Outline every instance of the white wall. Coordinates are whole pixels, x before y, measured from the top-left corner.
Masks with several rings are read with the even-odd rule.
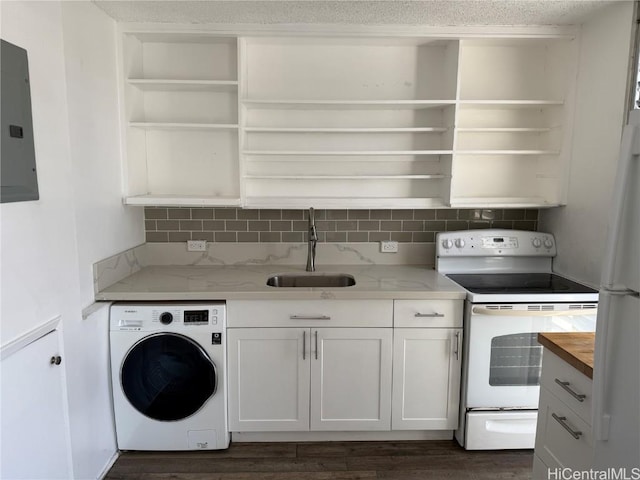
[[[1,260],[2,292],[0,334],[3,344],[60,313],[64,320],[78,317],[79,289],[74,200],[69,145],[66,88],[60,5],[56,2],[0,2],[2,38],[28,50],[36,159],[40,201],[0,204],[1,226]]]
[[[26,1],[1,1],[0,6],[1,34],[4,39],[28,50],[36,157],[40,195],[39,201],[0,205],[0,343],[4,345],[57,315],[61,316],[69,412],[69,430],[73,476],[79,479],[97,478],[116,451],[110,404],[108,368],[108,309],[103,308],[83,321],[82,311],[93,299],[91,265],[96,261],[143,242],[143,224],[141,211],[122,207],[121,196],[114,22],[90,2]],[[49,445],[54,453],[60,447],[54,443]]]
[[[570,180],[566,207],[541,211],[539,229],[554,233],[557,243],[558,255],[554,262],[554,271],[594,285],[599,283],[603,250],[606,242],[607,226],[618,152],[627,106],[625,102],[633,21],[633,2],[615,2],[583,25],[577,92]]]
[[[63,32],[66,63],[66,73],[72,171],[75,194],[75,214],[77,231],[81,300],[83,307],[92,304],[94,295],[92,264],[100,260],[144,242],[143,208],[124,207],[122,200],[120,149],[120,130],[117,96],[118,75],[116,54],[117,42],[116,23],[89,1],[62,2]]]

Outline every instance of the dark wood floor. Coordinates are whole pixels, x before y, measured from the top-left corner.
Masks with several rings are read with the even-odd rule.
[[[228,450],[201,452],[124,452],[106,476],[107,480],[314,480],[366,480],[370,479],[409,480],[429,479],[440,480],[488,480],[498,479],[527,480],[531,478],[533,455],[532,450],[514,451],[464,451],[453,441],[405,441],[401,442],[333,442],[311,443],[234,443]]]

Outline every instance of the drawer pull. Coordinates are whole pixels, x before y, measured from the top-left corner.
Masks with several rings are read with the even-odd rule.
[[[331,318],[330,316],[322,315],[290,315],[289,319],[294,320],[330,320]]]
[[[552,413],[552,417],[567,431],[572,435],[574,439],[579,439],[583,432],[579,431],[574,431],[566,422],[566,417],[562,416],[562,417],[557,416],[555,413]]]
[[[571,382],[562,381],[557,378],[556,377],[555,382],[577,400],[580,402],[584,402],[585,397],[587,396],[584,394],[579,394],[569,387],[570,383]]]
[[[419,313],[415,313],[414,317],[419,318],[441,318],[445,316],[444,314],[438,313],[437,312],[431,313],[423,313],[417,312]]]
[[[304,361],[306,358],[306,330],[303,330],[303,342],[302,357]]]

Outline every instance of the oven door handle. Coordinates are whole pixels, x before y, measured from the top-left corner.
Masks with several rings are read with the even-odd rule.
[[[530,317],[540,317],[563,316],[590,315],[597,314],[597,308],[561,310],[546,310],[542,311],[536,310],[532,311],[522,310],[497,310],[481,307],[472,307],[472,314],[494,316],[507,316]]]

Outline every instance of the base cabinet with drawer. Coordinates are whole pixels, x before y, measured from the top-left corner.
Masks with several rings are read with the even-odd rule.
[[[462,301],[402,301],[394,301],[394,348],[393,371],[392,430],[446,430],[458,428],[462,343]]]
[[[589,470],[593,464],[593,446],[591,410],[592,380],[574,368],[546,348],[543,358],[538,418],[536,436],[533,480],[549,479],[549,474],[566,468],[576,471]]]
[[[388,431],[391,427],[392,333],[392,301],[249,301],[229,302],[228,357],[229,385],[229,422],[231,431],[242,432],[321,431]]]
[[[457,427],[459,399],[462,337],[462,300],[367,300],[251,301],[227,301],[228,317],[229,426],[232,432],[342,432],[429,430],[452,430]]]

